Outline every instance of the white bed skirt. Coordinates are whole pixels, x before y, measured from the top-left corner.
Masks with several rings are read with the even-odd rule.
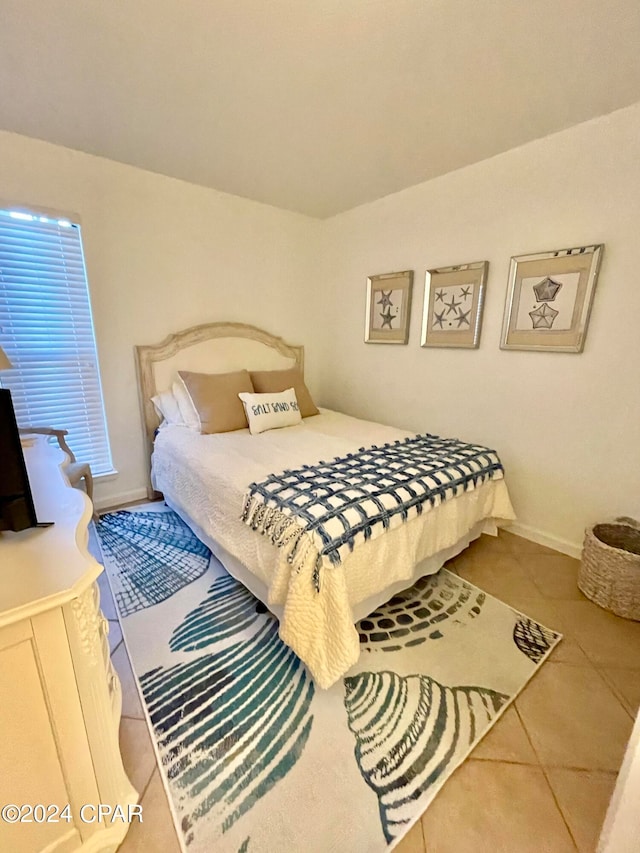
[[[353,618],[354,624],[370,614],[400,591],[409,588],[422,577],[437,573],[445,563],[463,551],[469,544],[483,533],[497,536],[497,526],[492,519],[486,519],[477,524],[455,544],[423,560],[416,565],[410,578],[397,581],[379,592],[358,603],[352,603]],[[269,602],[268,587],[239,560],[231,554],[189,516],[187,512],[169,497],[165,496],[165,503],[181,517],[197,536],[212,552],[232,577],[240,582],[280,620],[283,614],[284,606]]]

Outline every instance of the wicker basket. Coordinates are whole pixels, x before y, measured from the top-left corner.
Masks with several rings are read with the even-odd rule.
[[[578,581],[579,588],[587,597],[599,605],[619,616],[640,621],[640,522],[626,517],[594,525],[586,530]]]

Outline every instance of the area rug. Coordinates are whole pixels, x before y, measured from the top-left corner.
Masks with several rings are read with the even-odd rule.
[[[278,621],[241,585],[233,579],[173,511],[157,506],[108,514],[96,525],[104,562],[119,611],[126,643],[140,687],[184,849],[201,853],[343,853],[376,853],[392,849],[424,811],[445,782],[529,680],[561,637],[444,569],[397,596],[360,623],[361,653],[359,663],[329,691],[317,689],[303,664],[278,637]]]

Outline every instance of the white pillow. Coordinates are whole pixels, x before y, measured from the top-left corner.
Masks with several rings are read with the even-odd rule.
[[[167,424],[174,424],[183,425],[184,421],[178,405],[178,402],[174,394],[171,390],[167,390],[151,398],[157,413]]]
[[[258,434],[268,430],[300,424],[302,420],[294,388],[291,388],[279,393],[266,393],[260,394],[243,392],[238,395],[244,406],[251,434]]]
[[[200,418],[182,378],[178,375],[172,386],[172,391],[175,398],[182,417],[182,421],[187,427],[200,431],[201,427]]]

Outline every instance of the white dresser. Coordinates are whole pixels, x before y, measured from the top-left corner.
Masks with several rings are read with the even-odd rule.
[[[108,625],[100,610],[96,579],[103,569],[86,550],[93,507],[84,493],[69,486],[60,469],[64,454],[41,439],[24,452],[39,520],[56,522],[52,527],[0,534],[0,802],[0,808],[13,805],[21,807],[21,821],[13,823],[17,812],[10,808],[0,815],[0,851],[10,853],[116,851],[130,824],[119,815],[127,816],[139,797],[123,770],[118,740],[121,699],[120,683],[109,658]]]

